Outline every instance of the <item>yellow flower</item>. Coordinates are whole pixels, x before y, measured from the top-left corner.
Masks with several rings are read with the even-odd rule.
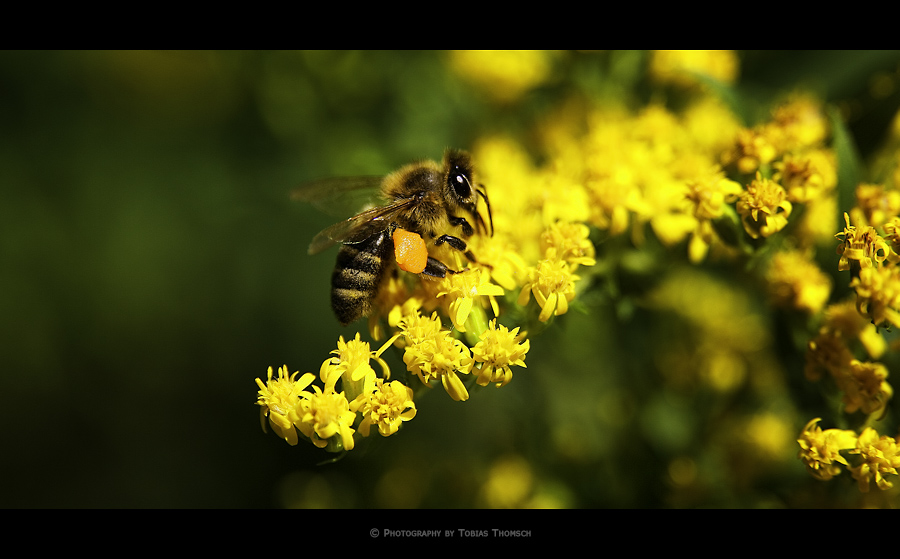
[[[333,389],[338,378],[344,376],[347,382],[362,380],[368,378],[374,380],[375,372],[369,364],[371,355],[368,342],[361,341],[359,332],[355,338],[347,342],[340,336],[337,349],[330,352],[338,357],[328,359],[324,362],[333,366],[327,367],[323,366],[320,372],[320,378],[325,385],[326,391]]]
[[[400,335],[405,339],[406,344],[403,359],[408,371],[418,376],[422,383],[428,385],[432,380],[439,379],[449,395],[456,401],[468,400],[469,394],[458,374],[470,374],[473,362],[469,348],[451,335],[449,331],[441,329],[440,320],[435,312],[430,319],[422,317],[417,313],[404,318],[400,323],[401,331]]]
[[[885,261],[891,251],[886,242],[876,231],[874,227],[868,226],[860,228],[850,225],[850,216],[845,211],[844,216],[846,227],[842,232],[837,233],[835,237],[842,241],[835,251],[841,256],[838,268],[841,272],[854,269],[854,261],[856,266],[863,269],[870,268]]]
[[[338,379],[342,379],[342,388],[350,402],[363,393],[369,393],[374,389],[373,385],[376,375],[369,361],[373,359],[380,365],[384,378],[390,378],[390,371],[388,365],[380,356],[391,344],[387,343],[377,351],[370,351],[370,343],[360,340],[360,334],[356,333],[355,338],[345,342],[343,336],[340,336],[337,349],[331,352],[335,357],[325,360],[320,369],[320,378],[325,386],[325,392],[333,391]]]
[[[386,383],[378,377],[375,381],[375,388],[362,405],[359,411],[363,419],[359,426],[359,431],[362,436],[368,437],[372,425],[376,425],[381,435],[386,437],[396,433],[403,422],[413,419],[416,414],[416,409],[413,399],[413,392],[410,388],[398,381]]]
[[[696,78],[697,74],[707,76],[728,84],[733,83],[737,76],[739,68],[739,61],[735,52],[728,50],[660,50],[651,52],[649,74],[658,81],[689,87],[703,83]]]
[[[525,339],[524,343],[519,343],[524,334],[520,336],[518,327],[510,331],[502,324],[497,327],[496,318],[489,323],[489,328],[481,334],[481,339],[472,350],[474,361],[481,364],[480,369],[472,369],[479,371],[476,381],[479,385],[486,386],[490,383],[497,383],[497,386],[502,386],[508,383],[512,377],[511,365],[525,367],[524,358],[530,348],[530,341]]]
[[[818,313],[826,303],[831,293],[831,280],[804,252],[789,250],[776,253],[772,260],[767,273],[769,292],[777,304],[795,308],[813,314]]]
[[[398,323],[401,332],[394,336],[392,340],[398,339],[402,347],[413,345],[421,344],[433,339],[441,334],[442,330],[442,325],[436,311],[430,317],[420,314],[416,309],[413,312],[403,317]]]
[[[847,430],[831,429],[823,431],[817,424],[822,418],[815,418],[806,425],[797,442],[801,449],[798,456],[806,466],[810,474],[820,480],[828,480],[841,473],[840,463],[849,468],[847,460],[841,455],[840,451],[855,448],[857,443],[857,438],[855,432]]]
[[[563,170],[551,168],[532,179],[539,184],[540,213],[543,224],[553,223],[559,220],[580,221],[588,221],[591,212],[588,193],[578,179],[567,176]]]
[[[331,390],[324,391],[317,386],[313,384],[314,393],[304,392],[301,396],[302,415],[296,427],[319,448],[324,448],[328,445],[328,451],[352,450],[354,446],[353,431],[352,426],[356,417],[356,413],[350,409],[350,404],[343,392],[337,394]]]
[[[847,346],[844,337],[839,333],[832,331],[823,331],[813,340],[809,341],[804,372],[807,379],[811,381],[817,381],[821,379],[823,370],[836,377],[844,374],[853,358],[853,354]]]
[[[697,144],[700,151],[711,156],[717,156],[729,148],[741,127],[737,116],[720,100],[711,96],[703,96],[695,101],[685,112],[683,116],[684,123],[688,136]]]
[[[546,81],[552,69],[551,54],[545,51],[451,51],[450,56],[451,67],[460,75],[476,84],[484,91],[500,102],[508,103],[518,100],[524,93]]]
[[[298,444],[298,436],[294,425],[299,422],[302,413],[300,395],[305,394],[304,390],[314,381],[315,375],[307,373],[297,380],[298,371],[289,376],[286,365],[278,368],[278,377],[274,379],[272,367],[268,368],[266,384],[257,377],[256,382],[259,387],[257,404],[261,406],[260,417],[262,429],[266,431],[265,420],[267,415],[274,432],[292,446]]]
[[[798,246],[807,247],[825,245],[834,238],[834,217],[837,213],[838,203],[836,190],[834,189],[819,194],[814,198],[806,202],[805,208],[793,233],[797,241]],[[789,194],[789,202],[791,197]]]
[[[424,298],[420,289],[416,293],[411,293],[403,276],[390,276],[379,289],[373,305],[374,310],[370,315],[368,321],[370,335],[373,340],[382,340],[385,336],[381,319],[386,317],[390,326],[395,327],[403,315],[422,307],[424,303]]]
[[[690,262],[697,263],[705,258],[712,243],[718,238],[712,225],[712,221],[720,218],[723,214],[727,205],[735,201],[743,190],[737,182],[726,179],[723,172],[719,168],[715,167],[702,176],[688,180],[686,198],[694,219],[693,231],[688,249]]]
[[[775,172],[772,179],[780,184],[786,189],[789,201],[805,203],[818,198],[826,191],[832,190],[836,186],[837,180],[836,162],[834,153],[829,150],[814,150],[801,154],[786,154],[782,160],[774,163]]]
[[[868,426],[859,437],[856,449],[850,451],[851,454],[858,454],[863,461],[860,465],[851,469],[851,474],[858,481],[860,492],[869,492],[871,479],[874,479],[878,488],[882,490],[886,490],[893,487],[893,483],[886,479],[884,475],[898,475],[897,469],[900,465],[900,449],[895,439],[886,435],[879,437],[877,432]]]
[[[545,322],[553,315],[561,315],[566,313],[568,309],[568,304],[575,296],[574,282],[580,278],[571,273],[568,264],[564,261],[557,259],[546,259],[538,262],[537,266],[532,269],[529,281],[523,286],[518,299],[518,305],[526,306],[532,293],[542,310],[539,316],[540,321]]]
[[[886,346],[884,338],[879,334],[875,325],[860,315],[853,300],[828,306],[824,312],[824,323],[815,339],[810,342],[806,356],[806,375],[809,380],[820,380],[823,369],[837,379],[849,375],[850,365],[854,358],[847,344],[852,339],[858,339],[871,357],[877,358],[884,353]]]
[[[591,266],[596,264],[594,246],[588,237],[590,231],[588,226],[582,223],[570,222],[554,222],[541,234],[541,249],[547,259],[559,258],[566,261],[570,266],[572,271],[576,270],[579,265]]]
[[[889,243],[892,249],[888,255],[888,258],[893,262],[898,260],[896,250],[900,245],[900,217],[892,217],[882,225],[885,232],[884,240]]]
[[[488,297],[491,306],[495,316],[500,313],[495,297],[504,295],[504,289],[490,282],[490,272],[480,267],[470,267],[460,273],[448,274],[441,283],[441,290],[436,296],[445,297],[449,300],[448,313],[455,327],[461,332],[466,332],[465,324],[473,307],[476,297]]]
[[[786,198],[786,193],[782,187],[775,182],[762,178],[758,171],[756,178],[741,195],[737,205],[737,210],[741,217],[745,231],[753,238],[768,237],[784,228],[792,210],[792,205]]]
[[[823,113],[820,102],[807,95],[796,95],[785,103],[777,107],[773,112],[773,119],[769,127],[769,135],[773,138],[773,142],[781,153],[794,151],[818,145],[827,137],[829,128],[827,119]]]
[[[610,235],[619,235],[626,230],[630,222],[630,211],[642,204],[640,192],[635,188],[627,170],[623,169],[615,176],[588,180],[586,185],[592,213],[591,218],[591,223],[601,230],[608,230]]]
[[[857,205],[864,215],[867,223],[873,227],[881,227],[889,220],[896,217],[900,214],[900,191],[885,189],[884,185],[863,183],[857,186],[856,191]]]
[[[505,290],[514,290],[521,285],[527,275],[527,265],[525,260],[518,251],[512,239],[500,238],[505,236],[498,235],[485,242],[482,238],[476,239],[477,245],[477,254],[479,258],[491,263],[490,277]]]
[[[722,154],[722,163],[727,166],[734,163],[739,173],[748,174],[773,161],[777,154],[777,150],[762,129],[741,129],[738,133],[733,147]]]
[[[721,217],[727,204],[734,203],[742,192],[740,184],[726,178],[724,172],[716,166],[703,176],[688,181],[686,198],[690,203],[693,215],[699,220],[713,220]]]
[[[837,385],[845,394],[843,399],[845,413],[853,413],[858,410],[868,415],[884,410],[888,400],[892,397],[893,391],[891,386],[886,380],[888,373],[887,369],[882,363],[864,362],[852,359],[848,370],[844,374],[836,376]]]
[[[864,268],[859,271],[859,276],[851,280],[850,286],[857,294],[856,308],[860,314],[870,319],[877,327],[887,321],[896,326],[900,326],[900,314],[897,310],[900,306],[900,268],[892,267]]]

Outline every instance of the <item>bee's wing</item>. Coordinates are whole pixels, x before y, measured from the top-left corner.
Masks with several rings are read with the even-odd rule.
[[[335,224],[321,231],[312,241],[309,247],[309,254],[316,254],[337,243],[350,244],[361,242],[378,232],[384,229],[394,216],[415,203],[415,198],[405,198],[384,206],[372,208],[346,220]]]
[[[305,184],[292,191],[291,199],[309,203],[325,213],[338,217],[344,217],[359,212],[361,208],[370,207],[379,203],[380,185],[384,177],[374,176],[360,176],[356,177],[341,177],[329,178],[313,181]]]

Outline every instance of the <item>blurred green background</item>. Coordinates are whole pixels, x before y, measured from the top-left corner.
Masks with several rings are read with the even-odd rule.
[[[305,443],[293,448],[259,428],[255,381],[271,366],[316,372],[341,335],[352,336],[357,329],[339,327],[327,299],[334,252],[310,257],[305,253],[310,238],[334,219],[289,201],[290,189],[310,179],[340,175],[382,174],[417,158],[439,158],[445,146],[468,148],[481,135],[500,132],[527,140],[533,124],[567,95],[632,95],[635,107],[651,96],[641,75],[643,53],[560,53],[550,80],[515,103],[500,104],[453,73],[442,52],[6,52],[0,53],[0,291],[0,507],[485,507],[485,485],[493,473],[521,466],[551,504],[576,507],[735,506],[802,506],[824,496],[790,501],[783,489],[799,483],[821,493],[830,489],[808,478],[799,461],[789,459],[766,485],[723,490],[683,503],[671,499],[671,458],[702,442],[690,436],[707,418],[692,415],[692,401],[661,396],[648,404],[642,397],[660,383],[651,372],[611,361],[625,347],[639,354],[649,341],[623,335],[609,307],[565,316],[533,342],[527,365],[504,390],[483,391],[462,405],[436,390],[419,403],[419,416],[394,437],[365,445],[334,465],[316,465],[329,456]],[[875,95],[872,81],[898,72],[898,52],[742,52],[740,88],[764,102],[777,93],[803,84],[846,110],[855,143],[864,157],[878,146],[899,104],[897,90]],[[673,435],[653,440],[644,428],[654,417],[633,410],[651,410]],[[591,441],[574,453],[563,453],[565,436]]]

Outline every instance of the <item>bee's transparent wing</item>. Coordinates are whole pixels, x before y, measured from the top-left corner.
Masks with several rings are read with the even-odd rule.
[[[375,176],[359,176],[355,177],[340,177],[321,179],[304,184],[291,192],[291,199],[309,203],[324,213],[337,217],[344,217],[355,214],[368,207],[372,207],[384,203],[380,199],[380,187],[383,177]]]
[[[396,215],[415,203],[415,198],[406,198],[387,205],[369,209],[344,221],[339,222],[325,229],[315,236],[309,247],[309,254],[316,254],[337,243],[350,244],[361,242],[385,228]]]

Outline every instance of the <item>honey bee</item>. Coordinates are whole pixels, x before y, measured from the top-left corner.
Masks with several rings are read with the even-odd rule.
[[[332,225],[316,235],[309,246],[309,254],[316,254],[335,244],[341,244],[332,278],[331,301],[334,312],[340,323],[346,325],[371,313],[373,301],[394,265],[405,271],[426,277],[441,278],[457,272],[429,254],[428,247],[446,245],[464,254],[471,263],[477,261],[464,240],[477,232],[487,233],[488,227],[477,207],[478,197],[483,198],[487,211],[491,237],[494,231],[489,200],[483,186],[475,182],[470,154],[460,150],[447,149],[442,162],[424,161],[407,165],[383,178],[369,177],[326,179],[294,191],[293,198],[311,203],[324,209],[337,198],[348,197],[364,189],[380,186],[381,203],[350,218]]]

